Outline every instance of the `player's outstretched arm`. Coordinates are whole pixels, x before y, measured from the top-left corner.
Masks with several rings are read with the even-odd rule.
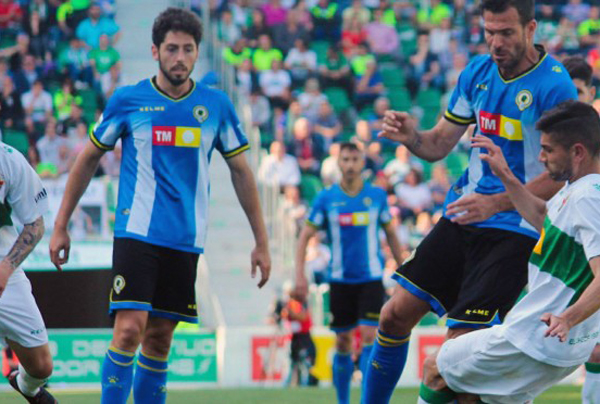
[[[17,267],[19,266],[36,246],[43,236],[44,232],[44,222],[43,217],[40,217],[32,223],[24,225],[23,229],[7,255],[5,257],[0,263],[0,297],[4,291],[9,278]]]
[[[389,245],[393,256],[396,263],[399,267],[402,263],[402,248],[396,232],[396,229],[393,221],[387,224],[387,225],[383,226],[384,231]]]
[[[232,181],[238,199],[249,221],[255,240],[256,245],[251,255],[251,274],[254,279],[256,274],[257,266],[260,270],[261,278],[257,287],[261,288],[266,284],[269,278],[271,269],[271,262],[268,244],[268,239],[260,204],[256,183],[252,172],[243,153],[230,158],[226,160],[230,169]]]
[[[433,129],[425,131],[418,131],[416,121],[411,115],[405,112],[387,111],[384,117],[383,130],[378,136],[402,143],[415,155],[428,161],[433,162],[440,160],[447,156],[458,142],[468,126],[462,125],[458,125],[442,118]]]
[[[79,155],[74,164],[69,175],[61,204],[56,220],[49,247],[51,260],[58,270],[62,270],[62,265],[68,262],[70,246],[70,240],[67,229],[69,221],[78,202],[85,191],[98,167],[100,160],[104,153],[90,141]]]
[[[472,147],[486,149],[488,153],[480,155],[481,159],[488,163],[494,174],[499,177],[506,189],[507,194],[514,206],[523,217],[540,232],[543,225],[546,212],[546,205],[544,201],[536,196],[528,190],[526,186],[520,182],[512,172],[508,165],[500,147],[494,144],[492,140],[484,136],[478,135],[473,138]]]
[[[317,228],[312,225],[307,223],[304,227],[299,237],[296,254],[295,264],[295,293],[302,298],[306,298],[308,291],[308,281],[305,272],[305,264],[307,248],[309,240],[318,232]]]
[[[569,331],[572,327],[582,322],[595,313],[600,309],[600,257],[594,257],[589,262],[595,277],[593,281],[588,286],[577,301],[560,315],[555,315],[551,313],[546,313],[541,317],[541,321],[545,322],[548,326],[545,337],[558,337],[561,342],[565,342],[567,338]]]

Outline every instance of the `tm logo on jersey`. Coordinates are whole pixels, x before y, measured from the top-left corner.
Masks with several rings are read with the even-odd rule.
[[[521,122],[518,120],[509,118],[500,114],[494,114],[483,111],[481,111],[479,115],[479,128],[481,133],[491,135],[499,136],[508,140],[515,141],[522,141],[523,138]]]
[[[201,128],[193,127],[160,126],[153,126],[152,131],[152,144],[156,146],[165,146],[186,147],[197,148],[200,146],[201,136]]]
[[[369,212],[354,212],[356,213],[339,214],[339,222],[340,226],[344,227],[355,226],[367,226],[369,223]]]

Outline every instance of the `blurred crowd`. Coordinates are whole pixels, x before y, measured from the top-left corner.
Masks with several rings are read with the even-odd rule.
[[[115,0],[0,0],[0,125],[2,141],[13,146],[26,155],[30,163],[43,178],[55,178],[69,171],[77,155],[88,141],[88,134],[92,124],[96,121],[106,101],[122,82],[119,52],[113,46],[120,38],[119,26],[114,22]],[[119,149],[104,156],[98,175],[118,176],[120,155]]]

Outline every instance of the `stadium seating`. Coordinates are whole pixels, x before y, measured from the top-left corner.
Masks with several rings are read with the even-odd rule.
[[[7,144],[13,147],[19,151],[26,156],[28,152],[29,146],[29,140],[27,134],[24,132],[12,129],[4,129],[2,133],[2,141]]]

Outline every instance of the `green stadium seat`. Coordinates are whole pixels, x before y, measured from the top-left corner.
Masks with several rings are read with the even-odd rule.
[[[417,95],[416,100],[416,104],[426,109],[434,109],[439,110],[441,105],[441,100],[442,94],[439,90],[433,89],[427,89],[419,91]]]
[[[29,140],[28,135],[24,132],[12,129],[4,129],[2,133],[2,141],[7,144],[13,147],[27,157],[29,146]]]
[[[300,189],[300,193],[302,197],[308,204],[312,204],[313,201],[317,194],[323,189],[323,185],[319,177],[309,174],[304,174],[301,176]]]
[[[374,115],[374,111],[373,107],[365,107],[360,113],[359,115],[361,119],[367,120],[372,117],[373,113]]]
[[[432,109],[430,108],[426,108],[428,109],[424,109],[424,115],[422,119],[421,120],[421,125],[420,123],[421,128],[427,130],[433,128],[437,123],[439,119],[439,108]]]
[[[323,41],[315,41],[310,44],[309,48],[315,52],[317,57],[317,62],[320,64],[325,62],[327,54],[327,51],[330,46],[329,42]]]
[[[412,23],[402,23],[398,25],[397,30],[399,37],[402,51],[402,55],[407,58],[417,52],[417,40],[418,38],[416,29]]]
[[[380,73],[382,77],[382,80],[385,86],[390,89],[403,88],[406,83],[405,77],[403,69],[398,67],[393,69],[381,69]]]
[[[389,91],[388,96],[392,109],[399,111],[408,111],[412,108],[412,104],[410,94],[406,88],[397,88]]]
[[[341,88],[337,87],[332,87],[324,90],[324,93],[327,97],[333,108],[336,113],[340,113],[349,108],[351,105],[350,101],[345,90]]]
[[[450,177],[456,179],[461,175],[468,165],[469,156],[465,153],[457,152],[451,152],[447,157],[445,162]]]

